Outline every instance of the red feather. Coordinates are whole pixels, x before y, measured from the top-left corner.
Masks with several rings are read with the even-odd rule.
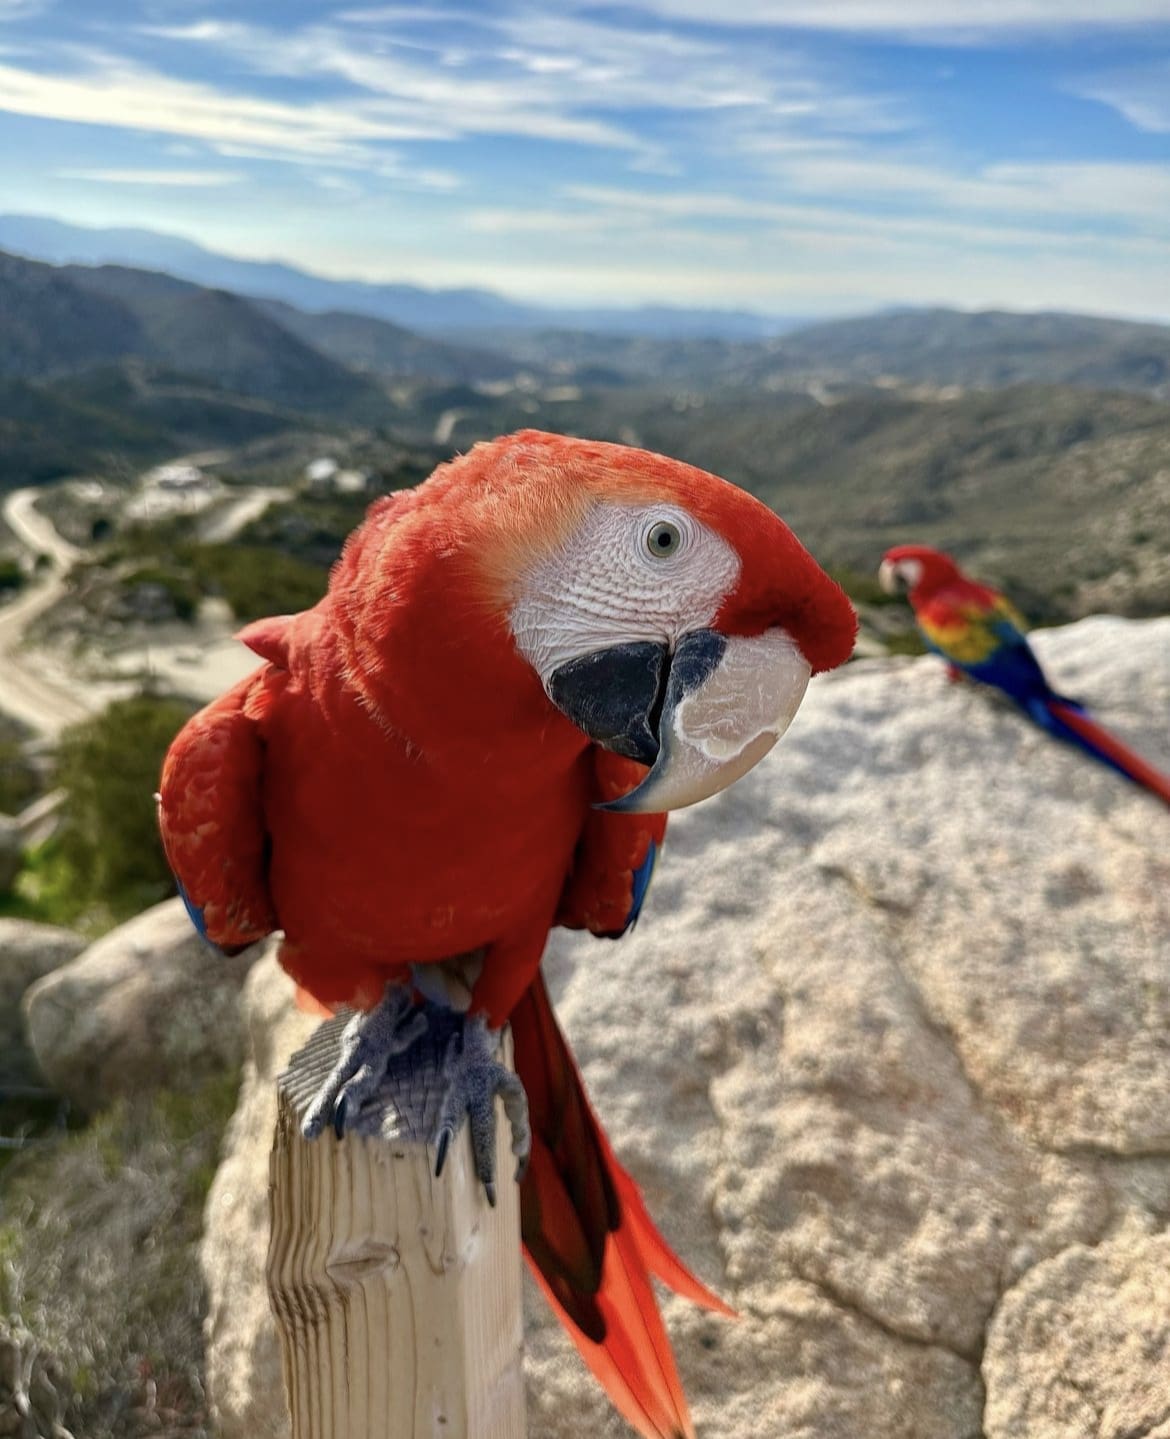
[[[1048,709],[1062,724],[1075,733],[1084,744],[1111,762],[1133,781],[1170,805],[1170,777],[1160,772],[1078,708],[1054,699],[1048,701]]]
[[[513,1018],[517,1064],[534,1112],[535,1151],[522,1193],[525,1241],[551,1299],[619,1408],[647,1436],[690,1436],[692,1429],[649,1275],[724,1313],[726,1308],[682,1266],[654,1227],[632,1181],[616,1161],[593,1115],[538,978],[541,955],[555,921],[609,935],[626,928],[665,817],[598,813],[592,802],[627,790],[642,774],[641,766],[601,755],[554,705],[513,639],[508,619],[525,576],[572,541],[587,510],[598,504],[678,503],[720,534],[741,558],[737,580],[712,623],[730,636],[786,625],[814,669],[842,663],[851,649],[856,620],[846,599],[770,510],[734,486],[686,465],[630,448],[528,432],[487,444],[439,469],[425,484],[378,501],[348,541],[321,604],[302,614],[258,622],[242,636],[268,663],[190,723],[175,742],[164,770],[160,816],[169,858],[212,940],[223,944],[282,928],[281,963],[318,1005],[369,1007],[416,966],[474,953],[484,956],[472,1003],[496,1027]]]
[[[729,1316],[734,1313],[685,1268],[652,1223],[634,1181],[618,1163],[590,1106],[571,1055],[554,1018],[543,981],[538,977],[512,1015],[516,1068],[528,1092],[534,1154],[521,1188],[522,1235],[530,1265],[586,1362],[621,1413],[646,1439],[692,1439],[694,1432],[668,1339],[649,1280],[652,1272],[690,1299]]]

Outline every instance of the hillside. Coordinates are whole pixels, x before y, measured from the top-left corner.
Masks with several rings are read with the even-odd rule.
[[[669,396],[646,389],[584,391],[577,399],[548,401],[538,396],[511,396],[463,408],[451,438],[459,446],[527,424],[639,445],[676,456],[742,484],[776,508],[825,564],[871,577],[886,546],[916,540],[952,550],[992,580],[1009,586],[1035,619],[1059,620],[1102,609],[1137,615],[1170,612],[1170,406],[1140,395],[1062,387],[1017,387],[930,400],[883,390],[857,390],[828,406],[799,393],[676,392]]]
[[[82,289],[63,270],[0,253],[0,376],[27,378],[42,378],[131,355],[142,341],[136,316],[116,300]]]
[[[487,350],[438,341],[373,316],[336,310],[309,313],[277,300],[255,300],[253,305],[290,333],[337,362],[358,371],[367,371],[387,378],[422,377],[449,382],[509,379],[519,368],[514,360]]]
[[[664,305],[576,308],[528,303],[479,287],[434,288],[408,283],[370,283],[315,274],[282,262],[248,260],[217,253],[181,237],[138,228],[95,229],[37,216],[0,214],[0,247],[56,263],[118,264],[165,271],[200,284],[284,302],[308,311],[340,311],[372,316],[428,334],[445,336],[468,329],[544,329],[551,326],[673,339],[712,335],[743,339],[772,335],[794,322],[748,311]]]
[[[747,342],[715,338],[681,338],[668,342],[651,337],[583,332],[564,329],[469,331],[466,337],[501,350],[527,365],[558,368],[563,374],[588,381],[591,375],[607,370],[616,382],[679,382],[705,389],[779,390],[834,389],[874,385],[890,388],[999,388],[1021,384],[1067,385],[1170,395],[1170,327],[1076,315],[937,310],[894,311],[796,328],[773,339]]]
[[[899,311],[809,326],[759,348],[759,358],[729,366],[724,378],[735,383],[766,385],[801,377],[869,384],[891,376],[909,384],[993,388],[1021,384],[1072,385],[1098,389],[1127,389],[1170,395],[1170,327],[1059,313],[964,312],[934,309]]]
[[[163,274],[112,266],[93,268],[69,266],[61,273],[81,290],[122,306],[138,326],[134,355],[213,383],[227,391],[251,395],[294,409],[347,412],[376,407],[380,394],[370,383],[312,347],[242,297],[221,290],[205,289]]]

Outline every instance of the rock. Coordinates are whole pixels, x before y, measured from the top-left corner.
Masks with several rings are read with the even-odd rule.
[[[265,1275],[268,1234],[267,1166],[276,1114],[275,1078],[319,1022],[294,1008],[292,984],[270,953],[256,963],[243,990],[243,1011],[248,1051],[239,1103],[225,1140],[224,1155],[207,1200],[201,1261],[208,1288],[207,1383],[218,1439],[288,1439],[289,1425],[284,1396],[279,1344],[268,1304]]]
[[[238,995],[257,948],[232,958],[224,957],[204,943],[194,931],[180,899],[157,905],[98,940],[72,961],[35,983],[25,996],[24,1007],[29,1038],[39,1066],[51,1084],[85,1110],[94,1110],[145,1087],[184,1088],[241,1062],[243,1046]]]
[[[22,864],[23,843],[19,824],[16,820],[6,815],[0,814],[0,895],[6,894],[10,891]]]
[[[1137,1439],[1170,1439],[1170,1310],[1165,1299],[1170,1291],[1170,1234],[1130,1234],[1094,1249],[1077,1246],[1036,1267],[1006,1295],[992,1325],[983,1366],[987,1395],[985,1430],[988,1439]]]
[[[72,959],[85,947],[86,940],[70,930],[24,920],[0,918],[0,1084],[36,1084],[39,1080],[38,1069],[25,1037],[20,1000],[32,983]]]
[[[1165,809],[1115,774],[1048,738],[974,686],[949,686],[936,659],[865,662],[815,682],[791,732],[768,760],[730,792],[673,818],[640,927],[616,945],[558,932],[544,962],[551,991],[602,1121],[671,1243],[743,1315],[732,1325],[670,1298],[664,1308],[699,1431],[725,1439],[974,1439],[981,1431],[981,1357],[989,1323],[1003,1323],[1012,1298],[1130,1226],[1162,1223],[1170,1208],[1170,882]],[[212,1391],[228,1436],[279,1438],[279,1377],[262,1276],[272,1077],[311,1022],[289,1018],[289,985],[267,966],[248,985],[252,1030],[270,1052],[250,1068],[226,1170],[213,1191],[204,1255],[212,1297]],[[1036,637],[1054,680],[1169,771],[1170,621],[1092,620]],[[526,1321],[533,1439],[627,1435],[533,1286]],[[1092,1362],[1141,1386],[1145,1362],[1123,1340],[1120,1307]],[[998,1432],[1044,1435],[1038,1410]]]

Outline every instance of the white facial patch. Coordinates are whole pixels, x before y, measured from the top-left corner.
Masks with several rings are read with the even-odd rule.
[[[652,641],[673,645],[686,633],[709,626],[739,576],[740,560],[727,542],[680,508],[671,504],[630,506],[604,503],[593,507],[581,528],[530,572],[511,614],[511,627],[519,650],[547,684],[559,666],[586,654],[625,643]],[[662,554],[664,535],[672,546],[677,531],[677,546]]]
[[[918,559],[906,558],[896,562],[886,559],[881,562],[878,578],[881,588],[887,593],[894,595],[899,594],[899,583],[908,590],[914,589],[922,579],[923,565]]]

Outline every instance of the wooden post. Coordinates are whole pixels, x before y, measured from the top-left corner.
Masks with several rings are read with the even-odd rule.
[[[271,1231],[267,1273],[269,1294],[280,1334],[294,1439],[525,1439],[518,1195],[508,1124],[497,1104],[497,1208],[490,1208],[473,1168],[466,1126],[448,1156],[441,1179],[434,1179],[434,1149],[428,1145],[444,1094],[438,1075],[445,1039],[428,1035],[409,1050],[383,1087],[385,1111],[381,1138],[302,1138],[299,1124],[310,1100],[336,1059],[344,1014],[326,1022],[278,1079],[278,1115],[270,1168]],[[511,1063],[511,1043],[507,1035],[504,1060]]]

